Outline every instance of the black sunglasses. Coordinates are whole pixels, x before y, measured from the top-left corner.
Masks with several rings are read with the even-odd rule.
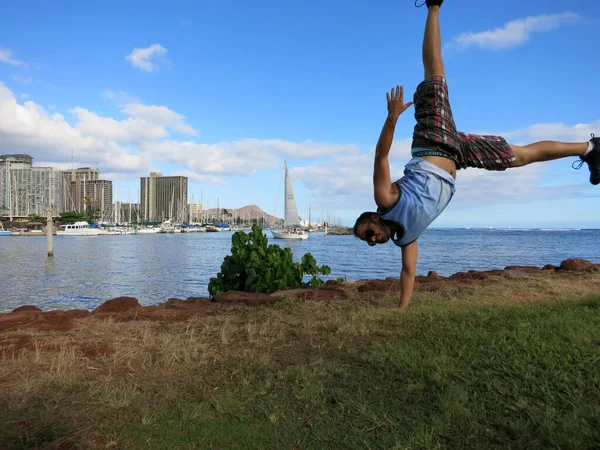
[[[365,233],[365,240],[368,242],[370,242],[372,238],[375,234],[375,233],[372,229],[368,229]]]

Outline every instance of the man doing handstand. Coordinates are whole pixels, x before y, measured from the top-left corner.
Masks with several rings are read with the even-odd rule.
[[[444,0],[426,0],[428,11],[422,53],[426,79],[417,87],[414,99],[416,125],[414,129],[412,148],[412,158],[406,166],[402,178],[392,183],[388,158],[393,139],[397,119],[414,102],[404,103],[403,87],[398,86],[387,94],[388,115],[376,147],[373,178],[375,202],[378,208],[377,212],[364,212],[357,220],[354,226],[354,235],[372,246],[392,241],[401,248],[402,256],[400,309],[407,307],[413,292],[418,252],[417,240],[422,233],[441,213],[449,203],[455,191],[456,170],[472,167],[499,171],[532,163],[576,156],[588,164],[591,173],[590,182],[594,185],[600,184],[600,138],[592,136],[590,142],[574,143],[564,143],[552,141],[543,141],[524,146],[509,145],[503,137],[473,135],[457,131],[450,107],[441,48],[441,40],[439,26],[439,9]]]

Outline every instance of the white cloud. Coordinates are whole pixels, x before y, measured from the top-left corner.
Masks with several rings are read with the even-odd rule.
[[[31,101],[27,101],[22,104],[18,103],[14,95],[4,84],[0,83],[0,147],[11,153],[27,153],[38,159],[55,163],[63,163],[71,160],[71,154],[80,164],[95,165],[97,151],[101,166],[105,168],[121,172],[131,172],[135,173],[146,172],[149,167],[148,163],[139,156],[134,154],[117,142],[98,138],[70,125],[60,113],[50,114],[42,107]]]
[[[197,136],[198,132],[189,125],[184,122],[184,117],[179,114],[172,111],[165,106],[145,105],[137,103],[132,104],[126,104],[123,109],[123,112],[133,117],[139,118],[146,121],[151,124],[162,124],[171,127],[184,134]]]
[[[104,140],[118,142],[124,144],[135,144],[143,141],[159,139],[167,136],[168,132],[164,126],[154,126],[141,119],[131,117],[121,121],[118,121],[112,118],[101,117],[94,113],[80,107],[76,107],[70,111],[78,118],[74,127],[84,135]]]
[[[104,117],[79,105],[70,110],[76,120],[71,124],[60,114],[53,114],[30,100],[20,105],[15,95],[0,82],[0,148],[30,154],[36,158],[54,162],[57,166],[70,163],[72,153],[77,164],[96,166],[97,151],[102,172],[129,174],[131,179],[146,174],[158,163],[176,164],[185,173],[194,174],[189,178],[202,183],[225,184],[227,175],[250,176],[261,170],[279,167],[283,158],[299,160],[317,157],[327,158],[337,154],[351,155],[359,153],[357,147],[307,141],[300,144],[281,140],[246,139],[230,142],[220,142],[212,144],[174,140],[171,135],[176,132],[197,136],[198,132],[179,114],[164,106],[129,103],[119,107],[127,117],[121,120],[110,117]]]
[[[161,44],[153,44],[146,48],[136,48],[125,58],[130,61],[134,67],[137,67],[145,71],[151,72],[158,69],[158,65],[155,60],[165,62],[164,55],[166,55],[167,51]]]
[[[169,136],[169,130],[175,130],[184,134],[196,136],[198,132],[190,125],[184,121],[184,117],[163,106],[149,106],[141,104],[128,104],[121,107],[122,112],[128,115],[127,119],[120,121],[110,118],[102,117],[81,107],[74,107],[71,111],[77,118],[76,128],[86,135],[102,139],[110,140],[125,144],[138,144],[148,141],[154,141]]]
[[[581,16],[572,12],[567,12],[560,14],[532,16],[523,19],[515,20],[507,23],[504,27],[486,31],[474,33],[464,33],[453,39],[448,47],[460,50],[465,50],[471,47],[476,47],[497,50],[515,47],[528,41],[532,33],[551,31],[557,29],[562,26],[574,24],[581,20]]]
[[[20,60],[16,59],[12,57],[12,53],[9,49],[0,48],[0,62],[16,66],[23,66],[24,62]]]
[[[288,158],[297,161],[305,159],[326,158],[342,153],[348,157],[358,154],[358,148],[354,146],[347,146],[309,141],[298,143],[280,140],[243,139],[238,141],[228,142],[224,141],[213,144],[168,140],[155,141],[142,144],[139,148],[144,154],[151,155],[152,159],[166,163],[184,166],[198,174],[251,176],[264,169],[272,169],[280,166],[282,159]]]
[[[588,141],[592,133],[598,134],[600,127],[600,120],[587,124],[581,124],[569,125],[562,123],[540,124],[534,125],[527,128],[517,130],[505,133],[502,135],[507,139],[529,143],[544,140],[554,140],[570,142],[581,142]]]

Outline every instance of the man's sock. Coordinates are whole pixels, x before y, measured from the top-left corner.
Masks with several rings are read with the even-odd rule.
[[[586,156],[588,154],[594,149],[595,145],[593,141],[591,139],[588,143],[588,147],[584,154],[581,156]]]

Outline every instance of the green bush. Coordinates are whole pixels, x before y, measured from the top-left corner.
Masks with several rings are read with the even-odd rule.
[[[220,270],[216,277],[211,278],[208,287],[209,293],[213,296],[231,290],[254,292],[271,293],[281,289],[294,288],[306,285],[318,287],[324,284],[318,275],[330,275],[331,269],[325,265],[319,267],[311,253],[306,253],[302,258],[301,263],[294,263],[292,253],[289,248],[282,248],[277,245],[268,245],[268,239],[263,233],[261,227],[254,225],[250,233],[240,232],[233,233],[232,240],[231,254],[225,257]],[[313,275],[309,283],[303,283],[304,274]]]

